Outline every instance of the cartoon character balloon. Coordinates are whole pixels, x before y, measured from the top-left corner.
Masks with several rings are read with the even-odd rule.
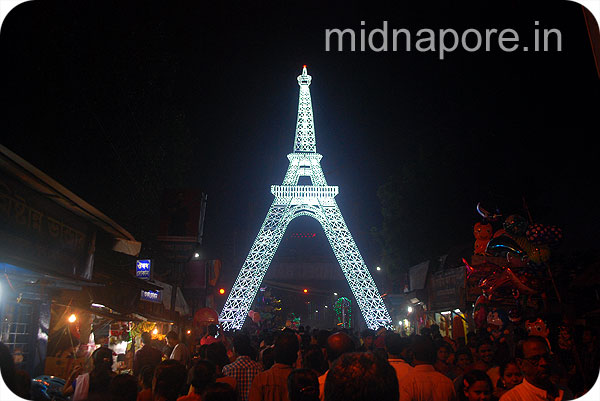
[[[517,237],[525,235],[528,225],[528,221],[523,217],[517,214],[514,214],[507,217],[503,224],[504,229],[509,235]]]
[[[506,341],[506,335],[510,334],[507,328],[508,321],[508,316],[504,310],[502,309],[493,308],[488,312],[487,319],[488,328],[487,329],[490,334],[490,339],[494,342],[501,343]]]
[[[550,343],[548,339],[549,329],[544,321],[539,317],[534,320],[526,320],[525,325],[526,329],[529,335],[543,337],[546,341],[548,345],[548,349],[551,349]]]
[[[492,237],[493,233],[493,229],[491,223],[485,223],[479,222],[474,225],[473,233],[476,239],[474,249],[474,254],[481,255],[485,254],[488,243]]]
[[[525,324],[527,331],[529,335],[538,336],[546,338],[548,337],[549,331],[545,323],[542,319],[538,317],[537,319],[533,320],[527,320]]]

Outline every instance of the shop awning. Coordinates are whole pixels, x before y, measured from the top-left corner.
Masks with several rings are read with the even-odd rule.
[[[16,295],[26,295],[30,298],[38,299],[39,295],[53,289],[81,291],[84,287],[96,287],[103,286],[103,284],[80,278],[76,276],[70,276],[54,272],[42,272],[26,269],[6,263],[0,263],[0,280],[4,291],[11,291]]]
[[[155,282],[148,280],[138,279],[128,272],[116,272],[114,269],[104,268],[94,271],[94,279],[96,282],[103,283],[106,285],[119,284],[134,288],[139,292],[139,290],[156,291],[162,289],[162,286]]]
[[[53,179],[5,147],[0,144],[0,168],[4,169],[12,174],[25,184],[30,187],[38,193],[50,199],[71,212],[84,218],[113,236],[115,242],[113,250],[133,256],[138,256],[142,244],[134,239],[133,235],[97,209],[70,191]]]
[[[53,304],[57,305],[74,308],[82,310],[94,315],[113,321],[146,321],[168,323],[174,323],[173,321],[156,315],[144,312],[139,312],[121,313],[104,305],[90,304],[83,303],[79,300],[75,299],[68,300],[64,299]]]
[[[152,322],[173,323],[174,323],[174,321],[170,319],[169,319],[145,312],[140,312],[138,313],[133,313],[131,314],[132,318],[131,320],[151,321]]]

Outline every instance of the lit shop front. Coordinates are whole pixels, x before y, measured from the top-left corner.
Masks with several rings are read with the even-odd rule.
[[[114,359],[113,370],[118,373],[131,373],[133,368],[133,356],[142,346],[140,339],[143,332],[150,333],[155,347],[167,353],[165,335],[174,327],[172,322],[161,320],[145,320],[141,315],[124,316],[102,305],[92,303],[92,310],[88,310],[69,306],[55,305],[51,306],[52,316],[48,339],[47,355],[44,368],[44,374],[66,378],[75,365],[87,366],[90,362],[89,357],[94,350],[103,346],[112,350]]]
[[[162,288],[135,278],[121,267],[133,263],[142,245],[129,233],[105,215],[11,151],[0,145],[0,340],[10,350],[17,369],[27,372],[32,378],[44,374],[48,365],[47,357],[69,360],[85,355],[102,342],[100,333],[105,333],[109,344],[110,330],[100,328],[105,321],[130,321],[129,311],[134,310],[142,289],[154,290]],[[65,368],[62,360],[53,364]],[[88,340],[93,332],[94,336],[92,343]]]
[[[464,266],[452,268],[447,268],[430,274],[427,285],[428,293],[428,301],[426,314],[427,318],[427,328],[434,324],[438,325],[441,335],[455,340],[459,338],[466,338],[467,332],[469,327],[468,323],[469,315],[465,309],[465,270]]]

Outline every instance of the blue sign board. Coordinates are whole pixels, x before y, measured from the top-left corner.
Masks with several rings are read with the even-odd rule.
[[[141,290],[141,295],[140,299],[146,301],[158,303],[162,303],[162,291],[158,290],[157,291],[147,290]]]
[[[136,277],[140,279],[150,279],[151,267],[151,261],[150,259],[146,259],[144,260],[137,260],[136,267]]]

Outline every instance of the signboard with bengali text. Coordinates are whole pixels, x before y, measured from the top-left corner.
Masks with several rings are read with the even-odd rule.
[[[141,295],[140,299],[145,301],[157,303],[162,303],[162,291],[160,290],[155,291],[149,290],[141,290]]]
[[[430,276],[428,285],[429,293],[429,310],[452,310],[458,308],[464,307],[464,295],[465,267],[457,267],[436,272]]]
[[[143,279],[147,280],[151,278],[151,264],[152,264],[150,259],[143,259],[141,260],[137,260],[136,265],[136,277],[139,279]]]

